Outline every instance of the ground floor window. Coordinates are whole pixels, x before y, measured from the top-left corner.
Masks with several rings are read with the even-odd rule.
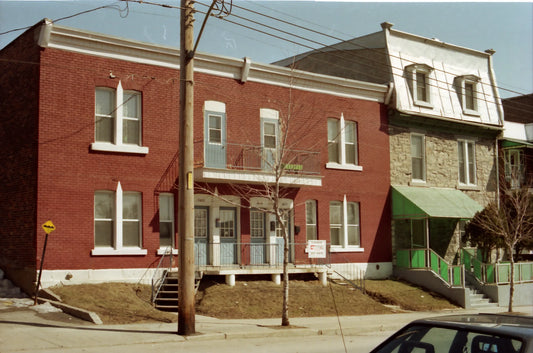
[[[347,250],[356,249],[360,249],[360,206],[358,202],[348,202],[345,197],[343,201],[331,201],[329,210],[330,212],[330,239],[332,251]]]
[[[142,201],[141,192],[123,191],[120,182],[119,182],[115,191],[105,190],[97,190],[94,194],[94,244],[93,255],[134,254],[146,254],[146,250],[141,250],[142,242]]]
[[[159,195],[159,219],[160,241],[160,248],[167,248],[169,247],[174,248],[174,231],[175,227],[174,216],[174,195],[170,193],[163,193]]]

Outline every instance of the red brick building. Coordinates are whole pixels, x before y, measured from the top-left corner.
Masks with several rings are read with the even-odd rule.
[[[146,280],[146,273],[153,270],[168,246],[177,254],[177,190],[179,131],[179,50],[58,26],[43,20],[0,51],[1,137],[1,213],[0,266],[12,280],[29,291],[34,287],[46,234],[40,226],[50,219],[57,229],[49,235],[44,263],[43,284]],[[196,264],[210,274],[279,273],[279,225],[268,211],[269,201],[253,191],[271,184],[270,163],[276,163],[282,143],[291,159],[283,165],[286,171],[280,183],[285,194],[279,205],[284,208],[290,236],[292,270],[327,263],[340,270],[354,265],[366,271],[368,277],[386,277],[392,272],[389,191],[390,181],[385,86],[287,69],[282,67],[199,53],[195,58],[194,140],[195,144],[195,222]],[[307,240],[326,240],[326,259],[308,259]]]

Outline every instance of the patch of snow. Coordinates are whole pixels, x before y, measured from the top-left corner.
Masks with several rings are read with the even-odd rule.
[[[34,306],[30,306],[29,308],[40,313],[63,312],[62,311],[62,310],[58,308],[55,307],[48,302],[46,302],[46,303]]]

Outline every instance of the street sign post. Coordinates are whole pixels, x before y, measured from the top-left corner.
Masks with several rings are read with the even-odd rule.
[[[37,305],[37,301],[39,289],[41,278],[44,260],[45,253],[48,239],[48,235],[56,229],[55,225],[52,223],[53,222],[49,220],[43,224],[42,227],[44,230],[46,234],[41,258],[40,269],[38,279],[36,286],[35,293],[34,305]]]

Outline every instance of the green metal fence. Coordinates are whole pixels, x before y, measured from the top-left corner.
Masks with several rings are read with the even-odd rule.
[[[471,249],[463,249],[461,258],[465,269],[474,275],[480,282],[490,284],[505,284],[510,282],[511,274],[511,264],[508,262],[504,262],[493,264],[482,263],[482,262]],[[533,262],[519,262],[514,264],[514,279],[516,283],[533,282]]]
[[[403,249],[397,251],[396,262],[396,266],[400,268],[413,269],[425,269],[430,270],[433,272],[449,285],[455,287],[464,287],[464,269],[463,265],[450,265],[441,257],[437,253],[430,249]]]

